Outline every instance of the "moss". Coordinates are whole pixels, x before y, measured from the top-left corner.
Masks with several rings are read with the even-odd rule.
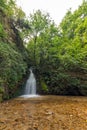
[[[4,93],[4,90],[1,86],[0,89],[0,94]]]
[[[2,94],[0,94],[0,102],[2,102],[3,101]]]
[[[41,82],[41,87],[43,92],[48,92],[48,87],[45,82],[44,80],[39,81]]]
[[[4,84],[4,82],[0,77],[0,94],[3,93],[4,93],[4,86],[3,88]]]

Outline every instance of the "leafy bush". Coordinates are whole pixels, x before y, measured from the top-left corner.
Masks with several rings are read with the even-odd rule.
[[[5,33],[3,25],[0,23],[0,39],[3,38],[7,37],[6,36],[6,33]]]
[[[1,61],[0,68],[0,77],[3,81],[6,88],[7,86],[6,91],[7,89],[8,93],[12,94],[10,93],[14,93],[13,90],[15,90],[18,83],[22,78],[23,76],[26,72],[27,65],[23,60],[22,54],[18,51],[14,44],[11,45],[6,43],[0,43],[0,63]],[[2,85],[0,86],[3,86],[3,82]]]

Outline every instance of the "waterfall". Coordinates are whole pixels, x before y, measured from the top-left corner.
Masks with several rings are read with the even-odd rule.
[[[32,73],[32,69],[30,69],[30,74],[28,79],[27,80],[25,88],[25,93],[23,94],[28,95],[36,95],[36,81],[33,71]]]

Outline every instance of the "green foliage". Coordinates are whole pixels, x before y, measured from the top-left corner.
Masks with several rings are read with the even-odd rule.
[[[4,12],[8,17],[11,16],[9,17],[15,18],[15,20],[19,18],[20,19],[24,17],[25,17],[25,13],[21,10],[23,9],[17,7],[16,2],[15,0],[0,0],[0,10]]]
[[[6,34],[4,30],[3,24],[0,23],[0,40],[2,38],[6,38]]]
[[[6,0],[0,0],[0,9],[2,9],[6,8]]]
[[[17,50],[16,46],[5,43],[0,43],[0,60],[1,64],[0,65],[0,69],[1,79],[3,80],[7,87],[8,91],[8,92],[12,93],[10,91],[14,89],[17,84],[22,78],[23,74],[25,74],[27,66],[27,64],[23,61],[23,57],[21,53]]]
[[[38,12],[34,13],[30,19],[31,26],[32,24],[31,33],[33,30],[33,37],[32,34],[28,45],[28,47],[29,53],[31,61],[31,63],[35,66],[34,61],[36,61],[36,65],[39,70],[40,73],[46,82],[48,89],[51,94],[69,94],[69,93],[77,95],[81,94],[84,95],[81,93],[80,84],[82,81],[87,87],[87,84],[85,84],[85,77],[87,73],[87,25],[87,2],[83,2],[81,6],[77,10],[72,13],[70,9],[65,16],[58,28],[50,19],[50,16],[48,22],[43,22],[49,17],[44,17],[44,21],[42,17],[45,16],[40,11],[39,18],[38,16]],[[82,78],[81,74],[85,76]],[[44,23],[45,25],[43,29],[43,27]],[[35,40],[35,36],[36,38],[37,36],[36,41]],[[32,56],[35,55],[35,57]]]
[[[2,95],[4,99],[9,99],[9,97],[11,97],[15,95],[15,93],[18,89],[19,85],[22,81],[23,77],[24,76],[26,72],[27,66],[28,55],[26,50],[23,45],[23,41],[20,37],[20,32],[22,32],[22,31],[25,26],[25,23],[22,27],[17,24],[17,21],[23,19],[24,19],[23,21],[25,21],[25,17],[25,13],[23,12],[21,8],[18,8],[15,2],[15,0],[0,0],[0,92]]]
[[[33,53],[34,64],[36,67],[37,62],[41,62],[40,61],[39,55],[41,55],[42,48],[41,47],[42,44],[45,45],[42,43],[41,43],[40,39],[43,40],[38,36],[42,36],[44,32],[48,29],[51,24],[52,20],[51,22],[50,17],[48,13],[45,14],[39,10],[38,10],[32,14],[30,14],[29,21],[29,23],[31,30],[30,29],[28,33],[29,41],[32,42],[33,48],[32,55]],[[31,47],[29,46],[28,46],[29,48]],[[41,52],[40,49],[40,47],[41,48]]]
[[[4,82],[0,77],[0,93],[4,93],[4,87],[3,89],[4,83]]]

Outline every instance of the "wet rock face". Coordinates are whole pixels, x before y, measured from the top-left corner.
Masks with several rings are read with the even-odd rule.
[[[0,130],[4,129],[5,130],[27,130],[75,130],[87,130],[87,98],[83,97],[77,97],[53,96],[40,96],[42,97],[30,98],[20,98],[8,101],[0,104]]]

